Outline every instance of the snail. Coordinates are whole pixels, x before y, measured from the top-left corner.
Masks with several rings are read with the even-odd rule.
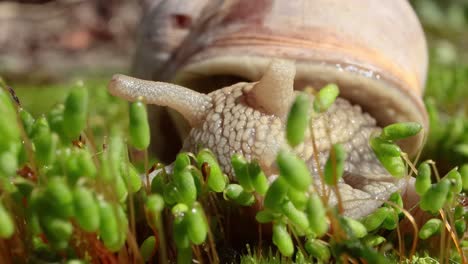
[[[231,175],[230,156],[235,153],[243,154],[248,159],[258,160],[263,170],[270,176],[276,173],[274,158],[284,142],[285,118],[297,91],[309,85],[318,88],[328,83],[336,83],[340,88],[340,97],[326,113],[311,120],[319,147],[320,165],[325,162],[331,143],[343,143],[348,154],[343,180],[338,185],[344,196],[345,215],[357,218],[367,215],[377,208],[393,191],[406,189],[411,179],[396,180],[381,166],[369,146],[369,137],[387,124],[403,121],[419,122],[427,132],[428,122],[422,98],[427,68],[427,51],[425,38],[418,20],[407,1],[380,1],[376,0],[356,1],[334,0],[293,1],[279,0],[241,1],[198,1],[191,3],[197,7],[178,14],[182,7],[179,1],[162,1],[149,11],[143,20],[138,49],[134,65],[136,77],[169,81],[177,84],[147,81],[116,74],[109,84],[110,93],[132,101],[142,97],[145,102],[174,109],[188,124],[187,128],[180,125],[180,116],[175,115],[178,132],[185,137],[183,150],[196,152],[199,147],[207,147],[213,150],[225,172]],[[310,136],[293,150],[306,161],[315,178],[318,169],[311,160]],[[424,143],[424,132],[400,143],[402,148],[410,155],[417,153]],[[178,22],[182,17],[185,23],[161,24],[159,28],[152,22],[175,17]],[[161,45],[159,56],[152,56],[152,41]],[[154,124],[162,121],[163,112],[160,108],[155,115]],[[160,146],[161,139],[153,138]]]

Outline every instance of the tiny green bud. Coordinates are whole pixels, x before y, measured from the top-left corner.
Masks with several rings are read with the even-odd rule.
[[[179,214],[185,214],[190,209],[186,204],[182,203],[177,203],[179,204],[174,205],[171,210],[171,213],[175,216]]]
[[[265,195],[268,189],[269,185],[268,180],[265,174],[258,163],[258,162],[254,161],[249,164],[248,165],[248,172],[250,180],[256,192],[260,194],[261,195]]]
[[[145,204],[147,209],[149,213],[153,214],[154,216],[158,216],[162,211],[164,208],[164,201],[162,197],[160,195],[156,194],[152,194],[148,196]]]
[[[255,201],[255,198],[253,194],[244,191],[243,187],[241,185],[235,184],[229,184],[224,191],[224,195],[226,199],[232,200],[239,204],[243,206],[248,206],[252,205]]]
[[[383,224],[385,220],[389,215],[393,217],[391,214],[392,214],[392,210],[390,208],[384,207],[380,207],[382,208],[379,208],[371,214],[366,217],[362,220],[363,225],[365,226],[368,232],[375,230]]]
[[[182,152],[178,154],[174,163],[173,173],[176,174],[182,171],[188,166],[191,164],[190,158],[188,154],[186,152]]]
[[[417,134],[421,131],[422,127],[419,123],[413,122],[400,122],[402,123],[397,123],[389,125],[384,128],[383,129],[381,137],[384,139],[389,140],[397,140],[407,138],[413,136]]]
[[[319,91],[316,96],[313,103],[314,110],[319,113],[327,111],[330,106],[334,103],[336,99],[339,94],[339,89],[337,85],[335,84],[328,84]]]
[[[63,177],[51,177],[48,182],[42,199],[46,204],[47,208],[43,208],[43,210],[46,210],[56,216],[65,217],[63,218],[69,217],[73,215],[73,194],[65,181]]]
[[[468,248],[468,240],[463,240],[460,242],[460,246],[464,249]]]
[[[295,263],[306,263],[306,260],[303,253],[301,252],[303,251],[298,250],[295,255]]]
[[[197,193],[197,197],[201,195],[204,190],[203,187],[203,176],[201,171],[195,167],[190,167],[189,169],[193,177],[196,188]]]
[[[109,157],[109,161],[111,172],[115,174],[115,178],[118,174],[120,177],[120,166],[122,162],[126,162],[124,158],[126,153],[127,153],[126,146],[123,139],[120,135],[116,133],[116,134],[110,136],[109,140],[108,149],[106,152],[107,153]]]
[[[401,153],[401,150],[399,146],[389,141],[381,139],[382,138],[377,137],[370,139],[370,144],[374,152],[378,153],[382,155],[395,157],[399,157]]]
[[[374,247],[379,245],[385,241],[386,239],[384,237],[377,235],[367,235],[363,240],[364,244],[368,246],[369,247]]]
[[[197,163],[199,168],[203,169],[202,167],[204,163],[208,164],[209,169],[207,170],[209,171],[207,180],[207,184],[209,188],[215,192],[222,192],[227,184],[226,179],[216,159],[211,151],[204,149],[199,152],[197,156]]]
[[[310,186],[312,182],[312,178],[306,165],[304,161],[300,159],[295,155],[284,150],[281,150],[278,155],[276,160],[279,168],[280,173],[280,177],[283,177],[288,184],[292,187],[300,191],[306,191]]]
[[[400,179],[406,175],[406,169],[405,164],[403,160],[400,156],[396,157],[391,156],[383,155],[376,153],[376,155],[379,160],[384,167],[390,174],[396,178]]]
[[[465,210],[463,205],[459,204],[455,206],[454,211],[454,215],[453,213],[454,219],[461,219],[459,218],[463,217],[464,211]]]
[[[196,200],[197,196],[197,191],[195,183],[194,178],[191,173],[191,171],[187,168],[180,171],[174,171],[173,180],[174,178],[174,183],[176,186],[178,190],[179,196],[178,202],[186,203],[187,204],[191,204]]]
[[[388,213],[383,223],[382,222],[382,227],[388,230],[393,230],[397,227],[399,220],[398,216],[396,212],[393,208],[387,207],[389,209],[388,212]]]
[[[306,207],[307,202],[309,198],[309,196],[307,192],[304,192],[298,191],[292,188],[289,188],[287,195],[288,199],[289,198],[296,208],[303,211]]]
[[[288,142],[290,146],[294,147],[300,144],[304,139],[305,132],[308,126],[309,122],[309,109],[310,101],[309,96],[305,93],[301,93],[296,96],[295,100],[288,115],[286,126],[286,137]]]
[[[35,120],[30,113],[25,110],[21,108],[18,112],[23,125],[25,131],[28,137],[31,137],[32,135]]]
[[[58,138],[54,137],[49,128],[49,126],[45,117],[41,117],[35,122],[33,133],[32,140],[34,144],[36,153],[36,159],[40,165],[47,165],[52,163],[55,157],[55,151],[57,144]]]
[[[65,106],[62,104],[57,104],[47,115],[47,119],[51,130],[58,134],[62,140],[66,140],[67,138],[64,127],[64,114]]]
[[[254,189],[253,185],[249,176],[248,167],[249,164],[243,156],[239,154],[234,154],[231,158],[231,163],[234,170],[234,173],[239,183],[244,189],[246,192],[250,192],[254,190]]]
[[[422,196],[430,189],[431,185],[431,170],[429,165],[427,162],[423,162],[418,168],[418,174],[416,178],[415,185],[415,189],[417,193],[421,196]]]
[[[54,217],[46,215],[42,215],[40,218],[41,227],[45,234],[49,242],[53,248],[60,249],[64,249],[68,246],[68,242],[70,239],[72,234],[73,228],[72,224],[69,221]]]
[[[149,236],[149,237],[145,239],[142,243],[140,247],[140,253],[142,257],[145,262],[149,261],[150,259],[154,254],[156,250],[156,240],[155,236]]]
[[[96,174],[97,174],[97,170],[91,155],[87,150],[83,149],[73,149],[68,156],[65,157],[65,169],[70,182],[75,183],[82,176],[90,178],[95,178]]]
[[[128,225],[128,221],[127,216],[122,206],[116,203],[115,207],[118,226],[119,230],[118,235],[118,240],[116,244],[112,245],[111,244],[108,248],[110,251],[115,252],[119,251],[123,246],[125,243],[127,236]]]
[[[179,249],[186,248],[190,248],[190,240],[188,234],[187,219],[186,215],[188,208],[184,211],[179,210],[178,212],[174,213],[173,234],[173,238],[177,248]]]
[[[8,239],[9,238],[14,234],[15,230],[15,225],[11,216],[1,202],[0,204],[0,238],[4,239]]]
[[[147,112],[145,104],[140,101],[136,101],[138,102],[131,103],[129,109],[129,131],[130,141],[132,145],[136,148],[141,150],[145,149],[149,146],[150,142],[150,131],[148,122],[147,117]]]
[[[329,261],[330,257],[331,256],[329,247],[322,241],[318,239],[308,239],[304,246],[307,252],[313,257],[321,261],[321,262],[326,263]]]
[[[269,210],[263,210],[258,212],[257,211],[256,218],[257,222],[262,223],[266,223],[271,222],[277,218],[277,214],[276,214]]]
[[[279,177],[273,181],[268,190],[265,196],[264,202],[264,206],[269,209],[276,210],[280,210],[282,202],[283,202],[286,197],[289,187],[287,183],[282,177]]]
[[[178,188],[177,187],[174,182],[169,182],[169,183],[164,185],[163,194],[164,201],[169,205],[173,205],[174,204],[178,201],[181,200]]]
[[[291,222],[292,223],[302,230],[307,230],[309,226],[309,224],[307,216],[304,212],[300,211],[296,208],[295,207],[292,202],[288,201],[285,201],[282,206],[282,212]]]
[[[391,194],[388,200],[391,202],[393,202],[397,207],[394,206],[389,204],[385,204],[386,207],[392,208],[397,214],[401,214],[403,206],[404,206],[402,197],[400,193],[401,192],[395,192]]]
[[[131,163],[123,162],[121,164],[121,173],[124,181],[128,189],[131,193],[134,193],[141,189],[142,183],[142,181],[139,174],[137,170]]]
[[[162,171],[155,176],[151,182],[151,191],[152,193],[163,194],[164,190],[165,183],[164,176],[165,173]]]
[[[467,224],[465,219],[459,219],[454,222],[456,232],[459,237],[463,237],[463,234],[464,236],[466,230],[466,226]]]
[[[91,178],[95,178],[97,171],[97,170],[91,155],[89,151],[85,150],[81,150],[83,151],[80,151],[78,157],[77,156],[78,161],[77,161],[82,170],[82,175]]]
[[[342,144],[334,144],[331,149],[330,154],[325,166],[324,173],[325,184],[335,186],[339,180],[342,176],[344,171],[344,165],[346,158],[346,153]]]
[[[447,196],[449,192],[450,186],[451,184],[449,180],[442,180],[436,184],[433,184],[425,193],[421,198],[420,204],[420,208],[425,211],[428,211],[432,213],[436,213],[440,209],[442,208],[447,200]]]
[[[122,175],[116,175],[114,185],[115,183],[115,188],[114,190],[116,194],[118,201],[122,203],[127,199],[128,195],[128,191],[127,186],[124,180]]]
[[[100,164],[97,175],[98,179],[102,181],[107,184],[114,181],[114,179],[116,175],[115,174],[110,171],[112,171],[111,166],[110,156],[108,152],[102,154],[100,160]]]
[[[117,244],[119,243],[119,234],[121,231],[119,228],[119,224],[117,218],[117,211],[115,206],[104,200],[98,200],[100,219],[99,234],[105,246],[109,249],[113,248]]]
[[[465,164],[461,167],[460,172],[462,180],[463,185],[463,189],[464,191],[468,191],[468,163],[466,164]]]
[[[451,184],[451,191],[456,193],[460,193],[461,192],[463,187],[462,178],[460,174],[457,169],[458,168],[455,168],[450,171],[449,171],[445,177],[448,179],[453,181],[453,184]]]
[[[290,257],[294,252],[294,245],[292,241],[291,237],[288,232],[285,224],[281,223],[274,223],[273,226],[273,232],[272,239],[274,244],[276,245],[283,256]]]
[[[75,218],[78,224],[83,230],[88,232],[92,232],[96,231],[99,227],[100,222],[99,213],[99,208],[97,203],[91,191],[83,186],[76,186],[73,192]]]
[[[72,90],[68,96],[65,103],[65,107],[63,115],[63,128],[65,133],[69,139],[73,139],[78,138],[81,132],[86,126],[87,115],[88,107],[88,92],[86,88],[81,86]]]
[[[193,207],[188,211],[186,215],[187,227],[187,234],[190,239],[195,245],[199,245],[203,243],[206,239],[208,228],[202,207],[196,202]]]
[[[49,250],[49,246],[46,245],[41,237],[37,236],[34,236],[32,239],[32,246],[35,251],[44,251]]]
[[[11,151],[6,151],[2,153],[0,153],[0,177],[3,176],[11,177],[15,175],[18,167],[18,160],[15,154]]]
[[[325,208],[319,196],[315,193],[311,193],[308,201],[306,205],[306,213],[308,217],[310,229],[319,237],[323,236],[328,230],[328,225]]]
[[[422,227],[419,232],[419,238],[423,239],[424,240],[440,232],[442,226],[442,222],[441,220],[436,218],[431,218],[433,219],[428,220]]]
[[[27,149],[24,143],[23,142],[20,146],[20,148],[17,155],[17,161],[20,168],[22,166],[29,162],[29,158],[28,156]]]
[[[356,238],[362,238],[366,236],[368,234],[367,229],[362,223],[357,220],[347,217],[343,217],[343,219],[346,224],[351,230]]]

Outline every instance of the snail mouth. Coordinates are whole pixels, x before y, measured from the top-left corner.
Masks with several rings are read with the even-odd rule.
[[[374,211],[388,200],[391,194],[395,192],[405,190],[408,185],[409,178],[396,179],[390,176],[387,178],[373,179],[359,175],[355,175],[348,173],[344,175],[342,180],[338,183],[338,187],[340,194],[344,210],[344,215],[357,219],[366,216]],[[329,203],[333,205],[338,202],[336,193],[331,192]]]

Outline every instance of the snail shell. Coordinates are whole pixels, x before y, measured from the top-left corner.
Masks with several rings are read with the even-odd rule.
[[[427,132],[428,118],[421,98],[427,72],[427,46],[422,29],[408,2],[404,0],[385,1],[373,0],[307,0],[298,1],[276,0],[195,0],[189,1],[161,1],[150,8],[142,23],[134,65],[134,72],[137,77],[172,82],[200,92],[196,92],[177,85],[145,81],[123,76],[115,76],[108,87],[112,93],[130,100],[143,96],[146,102],[175,109],[168,113],[177,120],[167,125],[167,109],[157,108],[151,116],[153,139],[159,151],[173,148],[166,160],[171,161],[180,147],[175,144],[174,128],[185,139],[184,150],[196,151],[199,145],[213,149],[225,171],[230,172],[229,157],[234,153],[240,153],[251,159],[257,159],[268,175],[275,175],[274,158],[284,139],[284,118],[294,97],[294,89],[299,90],[308,85],[318,89],[328,83],[336,83],[340,88],[340,98],[324,117],[315,120],[314,133],[319,134],[324,127],[332,127],[329,131],[330,141],[326,141],[327,133],[316,137],[324,142],[319,150],[321,166],[328,155],[330,143],[344,143],[350,155],[345,170],[345,176],[339,187],[345,195],[345,214],[357,218],[373,212],[393,191],[406,189],[409,179],[395,180],[384,170],[370,149],[368,142],[370,135],[389,123],[411,121],[420,122]],[[424,132],[402,143],[402,148],[411,155],[420,149],[424,140]],[[315,176],[317,169],[311,159],[311,150],[307,142],[293,150],[304,159]],[[261,136],[264,127],[274,136]]]
[[[203,92],[210,92],[241,80],[258,81],[273,57],[296,61],[295,89],[302,89],[307,85],[319,88],[328,83],[336,83],[340,88],[341,96],[358,105],[375,118],[380,126],[402,121],[413,121],[421,123],[427,132],[428,122],[427,115],[421,98],[424,88],[427,69],[427,49],[424,34],[416,16],[406,0],[383,1],[377,0],[305,0],[299,1],[277,0],[227,0],[209,1],[205,0],[179,1],[161,1],[149,10],[142,23],[134,66],[134,74],[140,78],[170,81]],[[424,132],[402,143],[402,148],[410,154],[414,154],[423,146]],[[161,127],[163,109],[158,109],[151,122],[157,127]],[[165,131],[157,131],[155,140],[160,148],[168,139],[156,138],[163,135]],[[178,131],[184,137],[188,134],[189,126],[178,126]],[[188,23],[178,23],[182,19]]]

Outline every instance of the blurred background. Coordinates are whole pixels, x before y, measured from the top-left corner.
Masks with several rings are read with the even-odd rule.
[[[135,42],[135,31],[141,15],[141,2],[134,0],[33,0],[28,1],[20,0],[18,1],[0,1],[0,73],[5,79],[16,82],[47,83],[64,81],[71,78],[126,70],[130,64]]]
[[[28,0],[0,1],[0,75],[18,94],[24,107],[36,115],[49,111],[54,104],[63,100],[69,87],[78,80],[82,80],[90,86],[102,89],[114,72],[128,72],[131,64],[136,38],[136,30],[146,1],[156,3],[162,0]],[[439,166],[447,168],[468,162],[468,0],[416,0],[411,1],[425,29],[430,49],[430,66],[425,99],[431,119],[431,132],[422,157],[437,160]]]

